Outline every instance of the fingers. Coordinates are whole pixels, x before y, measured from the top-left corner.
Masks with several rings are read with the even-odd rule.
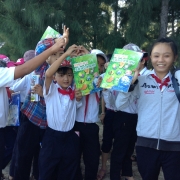
[[[100,86],[102,82],[102,77],[101,76],[98,78],[97,87],[101,87]]]

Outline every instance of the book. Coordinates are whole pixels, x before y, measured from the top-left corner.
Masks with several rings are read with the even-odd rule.
[[[61,34],[52,28],[53,27],[48,26],[41,38],[41,40],[48,38],[57,38],[63,36]]]
[[[33,74],[31,78],[31,100],[32,102],[36,102],[40,100],[40,99],[39,95],[34,93],[34,89],[33,91],[35,85],[38,84],[39,84],[40,75]]]
[[[128,92],[129,88],[133,78],[134,72],[134,71],[137,67],[143,55],[143,53],[129,50],[121,49],[117,49],[116,47],[113,54],[107,69],[101,84],[102,89],[103,88],[115,90],[115,91]]]
[[[71,61],[74,75],[74,79],[76,86],[76,88],[81,90],[83,96],[85,95],[94,93],[102,90],[102,88],[98,87],[97,88],[97,84],[99,76],[98,66],[97,62],[97,58],[95,54],[89,54],[85,55],[72,58]]]
[[[20,92],[15,92],[17,93],[12,93],[11,95],[11,99],[9,105],[9,111],[7,123],[7,126],[18,126],[20,125],[19,121],[20,117],[20,107],[21,103],[20,96]]]

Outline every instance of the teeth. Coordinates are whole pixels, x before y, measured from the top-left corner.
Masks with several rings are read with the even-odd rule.
[[[156,65],[159,66],[166,66],[164,65]]]

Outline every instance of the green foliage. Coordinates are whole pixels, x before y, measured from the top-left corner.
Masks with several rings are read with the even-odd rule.
[[[35,47],[47,27],[50,26],[62,34],[62,24],[68,25],[66,26],[70,28],[70,40],[69,45],[75,44],[79,45],[83,45],[90,50],[95,48],[100,49],[106,53],[112,53],[115,48],[121,48],[126,44],[131,42],[136,44],[147,51],[152,42],[159,37],[160,25],[161,0],[120,0],[124,2],[124,6],[117,5],[118,0],[67,0],[69,1],[61,0],[17,0],[0,0],[0,42],[6,42],[4,46],[0,49],[0,53],[8,55],[11,59],[15,60],[22,56],[24,52],[30,49],[35,49]],[[179,44],[180,36],[180,10],[179,12],[180,1],[174,0],[170,0],[169,5],[169,12],[168,17],[169,27],[166,35],[175,39]],[[117,11],[117,17],[113,18],[117,20],[117,24],[112,22],[112,12]]]

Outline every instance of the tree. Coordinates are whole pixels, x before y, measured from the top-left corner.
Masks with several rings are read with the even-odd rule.
[[[160,21],[160,33],[159,37],[161,38],[162,37],[166,37],[167,30],[168,20],[168,14],[169,10],[168,12],[169,8],[168,10],[169,6],[169,0],[162,0],[161,10]]]

